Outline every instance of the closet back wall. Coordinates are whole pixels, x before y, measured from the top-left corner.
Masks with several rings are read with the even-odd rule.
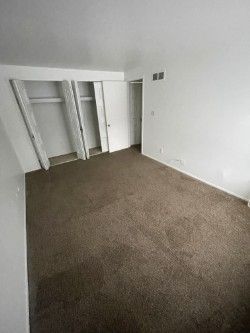
[[[52,102],[50,103],[46,103],[32,104],[35,119],[37,123],[48,157],[52,157],[67,154],[74,152],[71,135],[65,109],[65,102]],[[62,97],[61,86],[61,82],[49,81],[25,81],[25,85],[29,98],[60,97]]]

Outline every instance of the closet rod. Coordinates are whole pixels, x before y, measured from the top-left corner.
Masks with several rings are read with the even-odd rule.
[[[60,97],[44,97],[42,98],[30,98],[31,105],[32,104],[49,103],[57,103],[64,102],[64,99]],[[94,101],[94,98],[92,97],[84,96],[80,96],[80,100],[82,101],[86,101],[86,102],[90,101]]]
[[[45,97],[43,98],[30,98],[31,105],[32,104],[48,103],[60,102],[63,102],[63,98],[57,97]]]
[[[80,96],[80,100],[83,101],[94,101],[95,100],[94,97]]]
[[[143,84],[143,82],[133,81],[128,82],[131,84]]]

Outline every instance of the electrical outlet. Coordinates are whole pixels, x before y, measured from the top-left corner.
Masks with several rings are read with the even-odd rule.
[[[169,161],[170,163],[174,162],[172,163],[177,163],[181,165],[185,165],[186,161],[182,159],[170,159]]]
[[[162,146],[160,149],[160,153],[163,154],[164,152],[164,148]]]

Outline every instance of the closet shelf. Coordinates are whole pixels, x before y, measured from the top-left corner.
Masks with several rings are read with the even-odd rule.
[[[32,104],[49,103],[57,103],[64,102],[64,99],[60,97],[44,97],[42,98],[30,98],[31,105]],[[93,97],[85,96],[80,96],[80,100],[82,101],[86,101],[86,102],[90,101],[94,101],[95,99]]]
[[[80,96],[80,100],[83,101],[94,101],[95,100],[94,97]]]
[[[31,105],[32,104],[48,103],[63,102],[64,100],[64,99],[60,97],[45,97],[43,98],[30,98]]]

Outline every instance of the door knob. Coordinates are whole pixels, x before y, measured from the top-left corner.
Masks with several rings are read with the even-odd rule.
[[[106,125],[109,127],[110,127],[110,124]]]

